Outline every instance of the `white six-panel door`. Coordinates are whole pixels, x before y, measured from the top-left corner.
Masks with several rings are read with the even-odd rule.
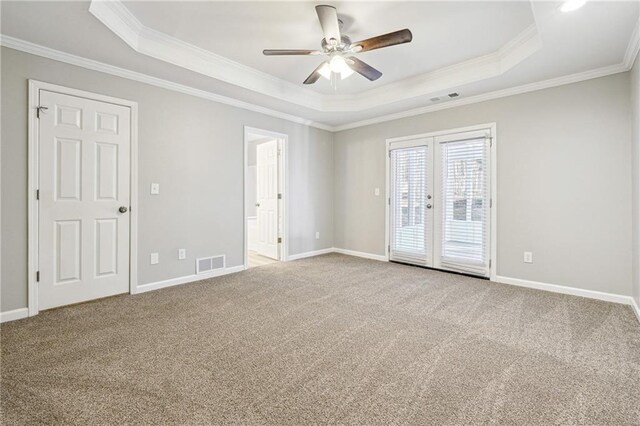
[[[261,255],[275,259],[278,259],[278,226],[279,222],[278,207],[278,141],[275,140],[257,145],[256,169],[257,173],[257,216],[258,238],[256,246],[256,251]]]
[[[39,188],[38,225],[40,282],[38,288],[38,302],[40,310],[117,294],[129,291],[129,261],[130,151],[131,135],[130,108],[122,106],[44,90],[40,90],[40,105],[48,108],[39,115]]]

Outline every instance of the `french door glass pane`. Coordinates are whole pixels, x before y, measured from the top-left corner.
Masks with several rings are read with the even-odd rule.
[[[442,158],[441,200],[443,204],[442,213],[442,223],[441,260],[443,264],[453,264],[463,268],[467,265],[472,273],[474,268],[485,269],[488,265],[489,186],[488,148],[485,137],[477,139],[443,143],[441,148]]]
[[[427,150],[427,146],[416,146],[416,147],[396,149],[391,151],[391,163],[392,177],[391,181],[392,191],[391,210],[392,208],[391,257],[395,260],[424,263],[428,249],[425,231],[425,213]]]

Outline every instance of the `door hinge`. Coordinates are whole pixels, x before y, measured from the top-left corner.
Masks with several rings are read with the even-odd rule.
[[[38,188],[36,191],[36,200],[39,200],[40,198],[40,192]]]
[[[36,274],[36,282],[39,282],[40,280],[40,271],[37,271]]]
[[[391,205],[391,200],[392,199],[388,198],[388,205]]]
[[[387,247],[388,250],[388,253],[390,253],[390,245],[388,245],[388,249]]]
[[[281,243],[282,243],[282,238],[280,237],[278,237],[278,241],[276,242]]]
[[[282,199],[282,194],[280,193],[279,192],[277,198],[280,199]]]
[[[42,106],[38,106],[37,108],[36,106],[37,116],[38,120],[40,117],[41,112],[44,111],[48,110],[48,107]]]
[[[489,138],[489,144],[491,148],[493,144],[493,137],[489,137],[488,140]]]
[[[489,261],[489,268],[491,268],[492,262],[491,258]]]
[[[488,207],[492,208],[493,202],[491,198],[490,200],[490,204],[489,202],[490,206]]]

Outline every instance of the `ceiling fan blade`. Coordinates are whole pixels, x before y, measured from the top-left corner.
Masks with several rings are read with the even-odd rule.
[[[346,61],[347,65],[356,72],[360,74],[365,77],[371,81],[375,81],[382,76],[381,72],[362,61],[354,57],[349,57]]]
[[[329,43],[331,39],[335,39],[338,44],[342,41],[341,40],[337,11],[335,7],[326,5],[319,5],[315,7],[321,26],[323,30],[326,42]]]
[[[267,56],[288,55],[318,55],[322,53],[322,52],[315,50],[297,50],[275,49],[263,49],[263,54]]]
[[[316,82],[321,76],[320,72],[318,71],[328,62],[324,61],[310,74],[304,82],[304,84],[312,84]]]
[[[404,29],[398,31],[374,37],[353,43],[352,42],[352,47],[356,47],[355,52],[363,52],[400,44],[407,43],[412,41],[412,32],[408,29]]]

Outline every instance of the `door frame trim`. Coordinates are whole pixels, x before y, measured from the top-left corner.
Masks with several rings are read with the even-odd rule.
[[[243,239],[243,260],[244,270],[248,269],[248,232],[247,217],[248,209],[246,196],[247,190],[248,166],[248,137],[249,133],[258,134],[277,139],[280,153],[278,161],[278,187],[282,194],[281,202],[278,206],[278,210],[279,222],[281,216],[282,224],[282,228],[278,233],[282,238],[282,242],[278,250],[278,260],[283,262],[289,260],[288,249],[288,216],[287,211],[289,188],[288,182],[287,165],[288,143],[289,138],[288,134],[247,126],[245,124],[243,132]]]
[[[490,148],[490,177],[491,183],[490,194],[492,202],[490,224],[490,258],[491,262],[489,270],[489,279],[495,282],[497,275],[497,212],[498,208],[497,185],[497,127],[496,122],[487,123],[426,133],[397,137],[386,139],[385,164],[385,243],[384,249],[386,260],[390,261],[389,243],[390,245],[390,228],[389,224],[390,214],[390,206],[389,201],[390,195],[390,157],[389,159],[390,146],[393,142],[408,141],[416,139],[431,138],[452,134],[489,129],[491,133],[492,141]]]
[[[39,311],[38,286],[36,279],[36,274],[39,269],[39,232],[38,227],[39,207],[35,192],[38,188],[39,158],[39,141],[38,120],[36,115],[39,102],[39,91],[43,90],[129,107],[131,115],[130,164],[130,201],[129,264],[129,292],[134,295],[137,291],[137,265],[138,237],[137,233],[138,215],[138,108],[137,102],[67,87],[41,81],[29,79],[28,84],[28,245],[28,300],[27,304],[29,316],[37,315]]]

